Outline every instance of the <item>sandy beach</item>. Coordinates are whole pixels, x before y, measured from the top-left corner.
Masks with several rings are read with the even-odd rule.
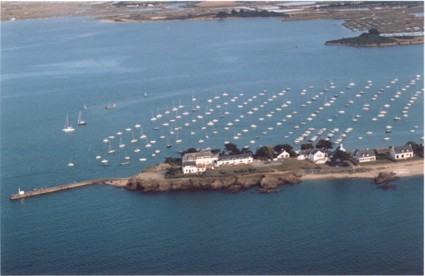
[[[366,178],[371,179],[377,176],[381,172],[394,173],[400,177],[420,175],[424,175],[424,159],[420,160],[406,161],[390,163],[383,165],[368,165],[363,167],[372,169],[371,171],[365,172],[359,172],[351,174],[346,173],[318,174],[313,174],[303,175],[302,178],[304,180],[310,180],[331,179],[362,178]]]

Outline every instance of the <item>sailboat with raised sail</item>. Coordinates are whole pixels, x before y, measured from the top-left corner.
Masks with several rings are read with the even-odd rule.
[[[78,126],[82,126],[86,125],[86,122],[85,121],[81,119],[81,114],[82,114],[80,110],[79,112],[78,118],[77,122]]]
[[[69,124],[68,114],[66,117],[66,120],[64,128],[62,130],[63,132],[68,133],[74,132],[76,130],[71,126]]]

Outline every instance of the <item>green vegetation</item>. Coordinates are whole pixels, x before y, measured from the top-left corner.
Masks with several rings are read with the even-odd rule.
[[[423,158],[424,156],[424,149],[423,144],[418,144],[412,141],[410,141],[405,144],[410,144],[413,150],[414,154],[415,155]]]
[[[333,145],[334,144],[330,141],[323,139],[321,139],[317,142],[316,147],[318,149],[322,149],[320,148],[327,149],[332,149]]]
[[[314,145],[311,143],[303,143],[305,144],[301,144],[300,149],[303,150],[314,149]]]
[[[241,153],[241,151],[235,144],[231,143],[227,143],[226,145],[225,143],[225,148],[222,153],[222,155],[236,155]]]
[[[272,146],[268,145],[264,146],[263,146],[259,148],[258,148],[254,156],[255,158],[260,159],[264,159],[266,160],[273,159],[275,152],[275,151]]]
[[[168,164],[172,166],[181,166],[182,164],[182,160],[183,159],[179,158],[168,157],[170,156],[166,157],[164,163]]]
[[[279,144],[273,147],[273,148],[276,153],[280,153],[284,150],[290,154],[290,157],[295,157],[297,155],[295,151],[294,152],[293,147],[288,144]]]

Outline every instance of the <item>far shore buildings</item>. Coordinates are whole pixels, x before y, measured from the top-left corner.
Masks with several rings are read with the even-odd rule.
[[[395,146],[391,147],[390,154],[390,158],[394,160],[401,160],[411,158],[414,156],[413,150],[411,145],[409,144],[407,144],[403,146]]]

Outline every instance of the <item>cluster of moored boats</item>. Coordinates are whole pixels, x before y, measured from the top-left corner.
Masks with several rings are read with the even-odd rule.
[[[368,118],[373,122],[384,119],[387,124],[383,133],[388,134],[382,139],[389,140],[394,124],[407,117],[409,109],[424,90],[411,91],[422,77],[418,75],[409,80],[407,84],[401,85],[398,79],[394,79],[382,88],[372,92],[374,84],[370,79],[360,88],[351,80],[340,92],[336,91],[336,84],[332,81],[322,89],[317,89],[311,85],[297,93],[288,87],[277,93],[270,93],[265,90],[249,95],[242,93],[232,96],[225,92],[209,98],[204,102],[198,101],[193,93],[190,103],[185,105],[180,100],[177,105],[174,101],[171,106],[159,107],[151,111],[151,117],[146,122],[135,124],[102,139],[106,149],[106,156],[118,155],[123,157],[119,165],[127,165],[134,159],[144,162],[171,147],[183,150],[189,147],[207,147],[221,139],[225,143],[244,143],[246,148],[261,142],[262,137],[276,136],[281,137],[277,143],[288,143],[292,140],[294,144],[314,142],[320,139],[330,140],[337,144],[342,144],[356,127],[357,139],[362,141],[363,135],[371,136],[378,129],[368,122]],[[389,114],[398,114],[395,109],[401,105],[395,102],[406,99],[406,93],[411,93],[411,97],[400,112],[400,116],[388,119]],[[103,165],[109,165],[109,159],[99,154],[95,158]],[[414,132],[419,126],[412,126],[410,132]],[[379,109],[378,116],[371,115]],[[212,143],[206,143],[210,139],[214,139]],[[395,95],[389,94],[396,89]],[[341,125],[346,127],[340,132]],[[329,129],[329,125],[335,126]]]

